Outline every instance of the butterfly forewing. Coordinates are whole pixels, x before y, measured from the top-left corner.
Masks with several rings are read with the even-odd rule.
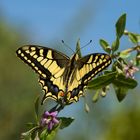
[[[56,69],[58,69],[58,71],[63,68],[64,68],[67,63],[68,63],[69,59],[67,56],[59,52],[49,48],[38,46],[32,45],[26,46],[24,46],[18,49],[16,52],[18,56],[19,57],[26,63],[34,69],[38,74],[43,76],[44,77],[48,76],[47,77],[53,75],[58,72],[57,71]]]
[[[79,79],[80,79],[82,84],[87,84],[88,82],[89,81],[96,75],[111,64],[111,59],[109,55],[102,53],[93,53],[95,54],[91,54],[84,57],[78,60],[77,65],[79,73]]]

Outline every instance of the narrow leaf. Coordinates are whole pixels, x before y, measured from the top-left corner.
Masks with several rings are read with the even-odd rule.
[[[46,140],[47,138],[47,133],[48,135],[47,130],[48,129],[46,129],[42,131],[39,137],[40,139],[41,140]]]
[[[132,89],[136,87],[137,85],[137,81],[133,79],[129,78],[126,78],[123,74],[119,74],[116,78],[115,80],[114,78],[113,84],[119,87],[127,88],[128,89]]]
[[[131,50],[132,52],[132,48],[130,48],[126,50],[120,52],[119,55],[121,58],[128,58],[130,55]]]
[[[58,125],[54,127],[51,131],[47,131],[47,129],[46,129],[43,131],[42,132],[40,135],[40,140],[54,140],[56,137],[56,135],[60,127],[60,122]]]
[[[120,43],[118,36],[116,39],[112,44],[112,51],[114,52],[118,50]]]
[[[25,137],[31,136],[31,134],[35,132],[39,129],[40,129],[40,126],[36,126],[34,127],[28,131],[21,134],[22,139],[23,138],[27,138]]]
[[[117,37],[119,37],[120,38],[123,34],[125,29],[126,21],[126,14],[123,14],[123,15],[119,17],[118,21],[116,23],[116,33]]]
[[[111,51],[111,49],[108,43],[109,42],[104,41],[106,40],[100,39],[100,41],[99,42],[104,51],[106,51],[108,53],[112,52]]]
[[[60,129],[62,129],[69,126],[74,120],[74,118],[69,118],[63,117],[59,117],[60,121],[61,119]]]
[[[35,111],[36,121],[38,122],[39,109],[39,96],[38,96],[35,101]]]
[[[51,130],[51,132],[47,134],[47,138],[46,136],[43,136],[47,139],[41,139],[44,140],[54,140],[56,137],[56,135],[59,129],[60,125],[58,125],[55,129]]]
[[[140,42],[140,34],[135,34],[137,37],[137,41]]]
[[[76,51],[80,59],[82,56],[80,46],[80,39],[78,39],[76,46]]]
[[[28,129],[32,129],[33,127],[37,126],[37,124],[30,122],[26,124],[28,128]]]
[[[136,59],[136,66],[139,66],[140,64],[140,52],[138,51],[137,50]]]
[[[128,35],[129,38],[132,43],[137,44],[138,43],[138,39],[136,34],[129,32]]]
[[[86,113],[89,113],[90,109],[87,103],[85,103],[85,109]]]
[[[93,97],[92,100],[93,102],[97,102],[99,98],[99,94],[100,90],[96,90],[96,92]]]
[[[104,87],[108,85],[113,82],[114,78],[115,80],[116,72],[111,72],[106,74],[105,74],[94,79],[90,82],[89,83],[87,86],[88,89],[99,89],[103,87],[104,85]]]
[[[101,96],[104,97],[105,97],[107,93],[106,92],[102,90],[101,92]]]
[[[128,89],[124,88],[125,87],[120,87],[114,86],[115,91],[118,101],[120,102],[124,99],[127,94]]]

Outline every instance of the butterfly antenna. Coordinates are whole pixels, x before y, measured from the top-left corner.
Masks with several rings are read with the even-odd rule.
[[[76,52],[63,41],[65,40],[62,40],[62,43],[74,53]]]
[[[77,50],[76,53],[77,53],[82,49],[89,45],[91,42],[92,44],[92,40],[89,41],[89,42]]]

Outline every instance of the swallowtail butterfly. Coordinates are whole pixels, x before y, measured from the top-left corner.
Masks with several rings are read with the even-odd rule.
[[[70,58],[64,54],[60,52],[50,48],[34,45],[26,45],[24,46],[19,48],[16,52],[18,57],[21,59],[30,66],[31,66],[34,71],[39,74],[39,83],[41,83],[42,87],[45,92],[44,96],[42,100],[42,105],[47,98],[51,98],[55,100],[60,103],[70,104],[79,100],[79,97],[83,95],[83,91],[86,86],[91,79],[100,72],[111,64],[111,59],[109,55],[102,53],[95,53],[87,55],[81,58],[78,57],[80,56],[76,53]]]

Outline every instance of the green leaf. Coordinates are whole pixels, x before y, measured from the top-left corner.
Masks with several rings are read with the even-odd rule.
[[[128,89],[127,88],[114,86],[115,91],[118,101],[120,102],[124,99],[127,94]]]
[[[105,74],[94,79],[90,82],[89,83],[87,86],[88,89],[99,89],[108,85],[113,82],[114,79],[116,75],[116,72],[111,72],[106,74]]]
[[[76,46],[76,51],[80,59],[82,56],[80,46],[80,39],[78,39]]]
[[[87,103],[85,103],[85,109],[86,113],[89,113],[90,109]]]
[[[38,122],[39,109],[39,96],[38,96],[35,101],[35,113],[36,121]]]
[[[32,140],[31,137],[31,135],[27,135],[25,136],[21,135],[21,140]]]
[[[99,98],[99,96],[100,90],[96,90],[96,91],[92,99],[93,102],[97,102]]]
[[[121,58],[128,58],[130,55],[130,51],[131,53],[132,48],[130,48],[126,50],[120,52],[119,55]]]
[[[48,135],[47,129],[44,129],[41,133],[39,137],[40,139],[41,140],[46,140],[47,139],[47,135]]]
[[[136,66],[139,66],[140,64],[140,52],[138,51],[137,50],[136,59]]]
[[[31,133],[31,140],[33,140],[38,139],[38,135],[37,131],[35,131]]]
[[[28,128],[28,129],[32,129],[32,128],[37,126],[37,124],[30,122],[26,124]]]
[[[37,131],[39,128],[40,130],[40,126],[36,126],[34,127],[28,131],[21,134],[21,137],[25,139],[29,137],[31,137],[31,135]]]
[[[46,137],[45,135],[45,137],[43,137],[47,139],[43,139],[41,140],[54,140],[58,131],[59,127],[57,127],[54,129],[49,133],[47,135],[47,138]]]
[[[74,118],[70,118],[69,116],[69,118],[63,117],[59,117],[60,121],[61,119],[60,129],[62,129],[69,126],[74,120]]]
[[[117,79],[114,79],[113,83],[115,86],[124,88],[131,89],[135,88],[137,85],[137,81],[133,79],[130,78],[126,78],[123,74],[119,74],[116,78]]]
[[[118,36],[116,39],[112,44],[112,51],[114,52],[118,50],[120,43]]]
[[[123,74],[123,70],[117,66],[116,67],[117,74]]]
[[[112,52],[111,51],[111,49],[108,43],[109,42],[104,41],[106,40],[100,39],[100,41],[99,42],[104,51],[106,51],[108,53]]]
[[[137,37],[137,41],[140,42],[140,34],[135,34]]]
[[[118,38],[122,38],[121,37],[123,34],[125,29],[126,21],[126,14],[122,14],[124,15],[121,15],[116,23],[116,35]]]
[[[58,131],[60,127],[60,124],[56,126],[50,131],[47,131],[47,129],[44,129],[41,133],[39,137],[40,137],[40,140],[54,140]]]
[[[47,137],[45,135],[44,139],[41,140],[54,140],[58,131],[57,129],[53,130],[52,129],[51,133],[48,134]]]
[[[107,91],[102,90],[101,92],[101,96],[104,97],[105,97],[107,93],[105,92]]]
[[[128,35],[129,38],[132,43],[137,44],[138,43],[138,39],[136,34],[129,32]]]

